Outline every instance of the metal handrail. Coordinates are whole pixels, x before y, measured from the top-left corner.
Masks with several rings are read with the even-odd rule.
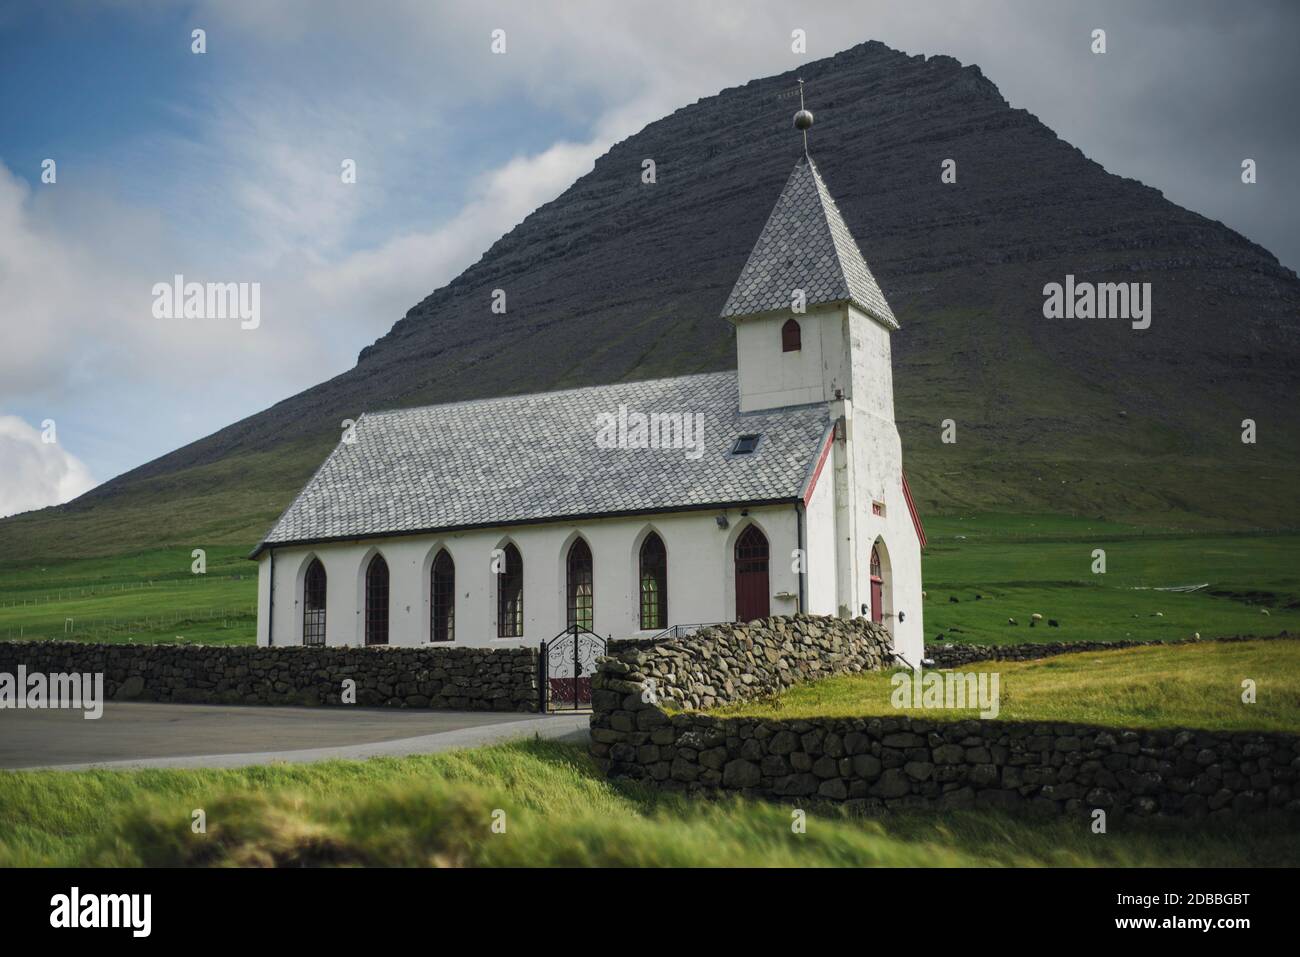
[[[645,640],[654,642],[676,638],[686,637],[702,628],[725,624],[725,622],[716,622],[685,623],[675,624]]]

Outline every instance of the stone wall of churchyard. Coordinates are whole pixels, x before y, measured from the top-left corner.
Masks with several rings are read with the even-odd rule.
[[[864,619],[796,615],[763,619],[745,624],[721,624],[704,628],[688,637],[656,642],[613,642],[593,681],[593,706],[597,714],[617,714],[624,690],[636,682],[638,695],[650,681],[654,696],[668,706],[703,710],[752,697],[772,694],[799,683],[836,674],[877,669],[892,661],[890,636],[882,627]]]
[[[1114,815],[1218,815],[1280,809],[1300,812],[1300,735],[1102,728],[1075,724],[970,720],[943,722],[911,716],[804,720],[712,717],[697,710],[768,693],[802,681],[889,664],[887,637],[868,622],[798,617],[708,629],[681,641],[619,649],[601,662],[594,678],[591,754],[609,776],[637,779],[666,790],[706,794],[729,793],[788,801],[833,801],[864,811],[916,808],[994,808],[1041,813],[1089,813],[1098,807]],[[667,699],[684,712],[659,707]]]
[[[933,643],[925,645],[925,657],[934,662],[933,668],[955,668],[974,663],[993,660],[1019,661],[1039,659],[1069,653],[1113,650],[1143,646],[1191,644],[1204,641],[1231,642],[1271,640],[1296,640],[1285,631],[1273,636],[1231,636],[1206,639],[1181,639],[1170,641],[1137,640],[1042,642],[1002,645]]]
[[[344,679],[355,681],[356,705],[465,710],[536,711],[538,652],[532,648],[487,649],[462,647],[388,648],[212,646],[91,644],[50,640],[46,642],[0,642],[0,671],[15,674],[18,666],[45,673],[104,673],[108,699],[201,703],[321,705],[340,705]]]
[[[608,775],[641,779],[667,790],[705,792],[729,791],[752,797],[842,802],[867,811],[914,808],[997,808],[1049,813],[1089,812],[1098,807],[1114,814],[1197,816],[1281,809],[1300,812],[1300,736],[1279,734],[1210,732],[1189,730],[1126,730],[1075,725],[972,720],[944,723],[907,717],[776,721],[745,718],[720,719],[691,713],[668,715],[649,704],[635,708],[631,731],[592,723],[593,747]]]

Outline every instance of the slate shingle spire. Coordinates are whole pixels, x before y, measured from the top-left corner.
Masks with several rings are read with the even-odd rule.
[[[791,309],[794,289],[803,289],[807,306],[847,301],[893,330],[899,325],[811,157],[806,155],[798,160],[720,315],[730,320],[749,315]]]

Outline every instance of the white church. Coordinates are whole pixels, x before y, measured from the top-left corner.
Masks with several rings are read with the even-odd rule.
[[[915,667],[923,656],[921,552],[926,540],[905,479],[893,404],[890,336],[899,326],[813,161],[805,154],[796,164],[721,313],[736,331],[737,371],[368,413],[356,422],[252,554],[259,562],[258,645],[536,645],[573,626],[612,638],[651,637],[673,627],[797,613],[870,617],[888,627],[898,653]]]

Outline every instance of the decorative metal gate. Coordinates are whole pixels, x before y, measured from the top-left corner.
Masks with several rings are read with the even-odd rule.
[[[596,669],[596,659],[606,654],[607,640],[578,624],[570,626],[550,640],[541,642],[539,650],[539,705],[541,711],[590,709],[592,701],[592,677]]]

